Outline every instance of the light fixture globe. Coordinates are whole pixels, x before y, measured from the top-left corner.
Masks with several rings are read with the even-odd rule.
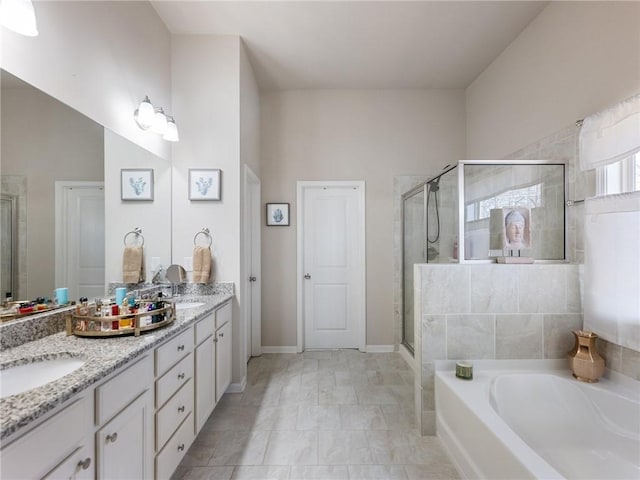
[[[157,134],[164,135],[167,129],[167,118],[162,107],[160,107],[155,109],[155,112],[152,126],[151,127],[151,131]]]
[[[177,126],[173,117],[171,116],[167,116],[167,128],[165,133],[162,138],[167,141],[174,142],[179,142],[179,136]]]
[[[0,24],[5,27],[17,33],[27,36],[37,36],[38,34],[34,9],[31,0],[2,0],[0,3]]]
[[[155,110],[148,96],[145,96],[138,107],[134,112],[134,117],[136,122],[140,128],[144,130],[148,130],[153,124],[154,120]]]

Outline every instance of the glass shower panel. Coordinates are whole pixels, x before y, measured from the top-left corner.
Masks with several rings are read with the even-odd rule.
[[[519,207],[526,207],[530,209],[530,221],[531,249],[533,258],[539,260],[563,260],[565,256],[565,242],[564,193],[565,173],[563,164],[469,164],[464,166],[464,222],[465,260],[489,260],[490,240],[490,218],[492,209]]]
[[[413,268],[414,264],[420,264],[426,262],[425,253],[425,189],[422,187],[407,194],[403,199],[403,343],[412,353],[414,349],[414,281]]]

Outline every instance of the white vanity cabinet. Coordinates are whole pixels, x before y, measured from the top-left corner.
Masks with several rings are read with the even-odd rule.
[[[229,302],[216,311],[216,331],[215,335],[216,351],[215,359],[216,381],[216,403],[218,402],[229,386],[231,382],[232,372],[232,340],[231,303]],[[220,322],[217,321],[220,317]]]
[[[200,431],[206,421],[212,412],[216,404],[215,383],[215,345],[214,341],[215,325],[215,314],[210,314],[196,323],[195,328],[195,405],[194,430],[196,434]]]
[[[3,445],[0,457],[0,478],[16,480],[21,479],[56,478],[89,479],[94,477],[95,463],[93,436],[93,390],[75,398],[64,408],[30,431],[8,445]]]
[[[187,329],[155,350],[156,379],[155,384],[156,393],[155,434],[155,478],[160,479],[170,478],[196,436],[193,427],[194,395],[194,326]]]
[[[153,479],[153,363],[151,356],[147,356],[96,388],[96,422],[99,428],[95,435],[96,447],[96,478],[100,480],[125,479]]]

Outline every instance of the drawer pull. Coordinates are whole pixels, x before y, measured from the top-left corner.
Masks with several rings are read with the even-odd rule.
[[[217,337],[213,339],[214,343],[217,343],[218,342],[218,338]]]
[[[178,379],[181,380],[185,378],[185,373],[182,373],[178,374]]]
[[[222,332],[220,332],[219,335],[220,337],[224,337],[224,333]]]
[[[88,456],[85,460],[79,461],[77,466],[78,468],[79,469],[86,470],[90,467],[91,463],[91,458],[89,457]]]
[[[179,447],[177,447],[179,451],[183,451],[185,447],[185,444],[183,443],[179,445],[177,446]]]
[[[177,348],[178,351],[184,351],[185,347],[184,343],[183,345],[179,345]]]
[[[115,433],[106,436],[106,441],[107,443],[111,442],[112,443],[116,442],[118,436],[117,432],[113,432]]]
[[[181,413],[185,411],[185,407],[184,405],[179,407],[178,406],[178,411]]]

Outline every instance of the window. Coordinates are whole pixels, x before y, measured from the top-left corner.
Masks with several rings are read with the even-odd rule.
[[[492,197],[477,201],[466,205],[466,221],[480,220],[485,218],[489,218],[491,209],[516,206],[522,206],[531,208],[542,206],[542,183],[537,184],[517,189],[508,190]]]
[[[636,154],[614,163],[596,168],[596,196],[602,196],[612,194],[616,194],[640,190],[640,152]]]

